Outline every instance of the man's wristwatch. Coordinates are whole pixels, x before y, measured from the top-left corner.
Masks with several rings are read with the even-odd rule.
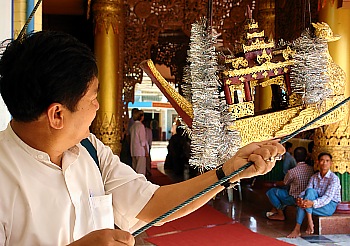
[[[220,166],[216,168],[216,175],[218,179],[219,180],[223,179],[226,176],[222,168],[223,167],[221,164]],[[226,188],[231,188],[237,184],[239,182],[231,183],[228,179],[227,181],[221,184],[221,186],[224,186]]]

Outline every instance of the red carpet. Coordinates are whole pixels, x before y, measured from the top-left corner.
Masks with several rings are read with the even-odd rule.
[[[158,164],[160,164],[164,163],[164,160],[157,160],[153,161],[152,159],[151,164],[151,168],[154,169],[152,168],[157,168],[158,166]]]
[[[146,178],[149,180],[149,181],[155,184],[162,186],[162,185],[166,185],[174,183],[168,176],[162,173],[157,169],[155,168],[151,168],[151,171],[152,175]]]
[[[278,246],[282,246],[293,245],[279,240],[255,233],[251,231],[239,223],[231,224],[222,225],[206,228],[202,228],[185,231],[177,233],[160,236],[144,238],[149,242],[158,246],[232,246],[246,246],[259,245]]]
[[[198,228],[217,225],[224,224],[232,222],[232,219],[221,213],[208,205],[204,205],[204,206],[192,213],[184,217],[165,224],[161,226],[154,226],[147,230],[147,233],[149,236],[168,232],[177,231],[181,231]]]
[[[158,246],[227,246],[234,245],[245,246],[258,245],[281,246],[292,245],[272,238],[252,232],[249,229],[216,210],[208,205],[206,205],[193,213],[174,221],[165,224],[159,227],[154,226],[146,231],[149,237],[144,239],[151,243]]]

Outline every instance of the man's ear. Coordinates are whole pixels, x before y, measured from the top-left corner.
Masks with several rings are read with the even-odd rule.
[[[55,129],[62,129],[64,124],[63,119],[64,114],[63,113],[65,108],[64,108],[62,104],[57,103],[52,103],[48,108],[47,110],[47,114],[50,126]]]

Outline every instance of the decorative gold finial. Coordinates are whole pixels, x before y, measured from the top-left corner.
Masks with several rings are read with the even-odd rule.
[[[320,22],[322,23],[312,23],[312,24],[315,29],[315,33],[316,37],[321,38],[319,39],[324,39],[328,42],[336,41],[340,39],[342,37],[339,35],[334,35],[333,32],[328,24],[324,22]]]

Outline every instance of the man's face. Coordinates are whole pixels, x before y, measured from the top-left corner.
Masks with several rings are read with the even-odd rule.
[[[96,112],[99,108],[99,104],[97,98],[99,82],[97,78],[94,78],[90,83],[87,92],[78,102],[76,111],[68,113],[66,123],[65,121],[65,126],[68,132],[69,137],[79,142],[83,139],[87,137],[90,133],[89,128],[92,122],[96,115]]]
[[[332,161],[330,157],[328,155],[324,155],[320,157],[319,161],[320,171],[322,170],[326,172],[329,170],[330,170],[331,164],[332,166]]]

